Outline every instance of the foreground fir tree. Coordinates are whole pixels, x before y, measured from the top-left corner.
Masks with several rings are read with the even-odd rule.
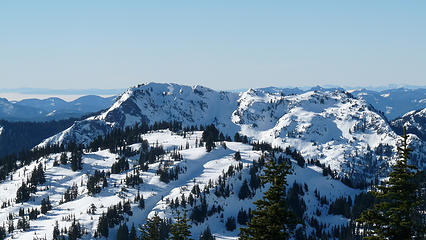
[[[180,215],[180,213],[177,209],[177,217],[175,218],[176,222],[172,225],[170,229],[170,233],[171,235],[169,239],[172,240],[190,240],[191,233],[190,230],[191,226],[188,224],[188,220],[187,215],[185,210],[183,217],[183,219]]]
[[[167,238],[169,234],[170,227],[169,222],[159,217],[157,213],[155,213],[153,217],[147,219],[145,224],[144,225],[140,227],[141,235],[141,240],[160,240],[167,239]]]
[[[376,196],[377,201],[373,208],[362,213],[360,218],[357,221],[365,231],[365,239],[376,240],[389,239],[393,240],[424,239],[425,228],[424,213],[420,212],[419,208],[422,204],[419,185],[415,180],[421,172],[414,166],[407,163],[411,150],[408,145],[406,132],[404,128],[404,133],[401,146],[398,146],[399,159],[393,167],[393,169],[389,176],[389,180],[385,182],[376,189],[371,192]]]
[[[265,192],[263,198],[255,202],[257,209],[252,211],[251,214],[253,215],[252,219],[247,223],[248,227],[241,229],[240,239],[244,240],[249,239],[287,239],[290,237],[289,226],[295,223],[296,216],[287,207],[286,199],[287,175],[291,173],[291,165],[284,161],[277,163],[273,158],[265,164],[265,175],[261,177],[262,184],[271,184],[270,188]]]

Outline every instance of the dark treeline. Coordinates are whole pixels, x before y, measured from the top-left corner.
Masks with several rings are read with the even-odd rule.
[[[0,120],[0,124],[3,128],[2,134],[0,136],[0,157],[3,157],[9,154],[18,153],[19,151],[31,149],[38,144],[43,140],[49,137],[70,127],[77,119],[68,119],[66,120],[57,121],[39,122],[9,122],[4,120]]]
[[[18,154],[18,152],[28,150],[34,147],[38,144],[43,140],[64,130],[72,126],[75,121],[79,121],[98,114],[103,111],[97,111],[99,112],[92,113],[82,116],[78,118],[72,118],[61,120],[56,120],[41,122],[33,122],[27,121],[21,122],[17,122],[2,120],[0,120],[0,127],[4,127],[2,133],[0,136],[0,157],[4,157],[8,155]]]

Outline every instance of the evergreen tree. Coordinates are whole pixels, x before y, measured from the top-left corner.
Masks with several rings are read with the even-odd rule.
[[[58,221],[56,221],[55,224],[53,231],[53,240],[59,240],[60,232],[59,228]]]
[[[237,151],[236,153],[235,151],[234,158],[236,161],[240,161],[241,160],[241,156],[240,151]]]
[[[188,224],[188,220],[187,215],[185,210],[184,213],[183,218],[181,218],[179,210],[177,210],[177,217],[175,218],[176,222],[171,226],[170,231],[171,235],[170,240],[189,240],[191,235],[190,228],[192,227]]]
[[[129,235],[128,228],[126,224],[121,224],[123,225],[120,225],[118,229],[117,234],[116,240],[129,240]]]
[[[373,208],[362,213],[358,221],[364,229],[367,236],[365,239],[377,240],[382,239],[396,239],[400,240],[411,239],[416,235],[416,239],[423,239],[425,231],[425,214],[417,211],[422,202],[419,196],[419,187],[415,180],[417,175],[421,173],[416,166],[407,164],[412,150],[408,145],[408,137],[404,128],[404,133],[401,146],[398,146],[399,159],[393,167],[388,180],[371,192],[376,196],[377,201]]]
[[[73,222],[68,231],[68,239],[71,240],[75,240],[81,237],[82,236],[81,231],[81,226],[79,222],[74,218]]]
[[[41,204],[41,210],[40,210],[42,214],[46,214],[48,210],[48,208],[47,203],[45,199],[42,199]]]
[[[134,225],[133,223],[129,234],[129,240],[136,240],[138,239],[136,234],[136,230]]]
[[[82,170],[82,151],[80,149],[76,149],[76,150],[72,152],[71,157],[71,167],[72,171]]]
[[[0,240],[2,240],[6,238],[6,229],[4,227],[0,227]]]
[[[246,225],[249,219],[247,212],[243,209],[241,208],[239,212],[238,213],[237,218],[237,222],[241,225]]]
[[[219,132],[214,125],[215,124],[210,124],[212,125],[207,126],[205,130],[203,131],[202,136],[202,141],[205,141],[206,143],[206,151],[209,152],[215,147],[215,146],[214,142],[218,141],[219,136]]]
[[[102,216],[100,217],[99,218],[97,229],[98,234],[107,238],[108,238],[109,232],[108,223],[108,219],[106,217],[105,213],[102,213]]]
[[[17,229],[22,229],[24,231],[28,230],[30,228],[30,224],[28,220],[24,217],[26,216],[22,216],[22,218],[18,220],[17,227]]]
[[[29,212],[29,220],[33,220],[37,219],[37,218],[40,213],[37,208],[34,209],[33,207]]]
[[[142,226],[140,230],[142,234],[141,235],[141,240],[161,240],[160,235],[160,226],[163,220],[159,217],[157,213],[155,213],[155,214],[152,218],[148,218],[146,224],[143,226]]]
[[[8,233],[12,233],[15,229],[13,220],[9,220],[8,225]]]
[[[234,137],[234,141],[237,142],[241,142],[241,138],[239,133],[237,133],[239,132],[235,133]]]
[[[286,201],[286,190],[287,182],[286,177],[291,171],[291,166],[285,160],[278,164],[273,158],[265,164],[265,175],[261,177],[262,184],[270,183],[272,185],[265,193],[262,199],[255,202],[257,209],[250,212],[253,216],[250,222],[248,222],[248,228],[242,228],[240,238],[243,239],[289,239],[289,225],[294,224],[295,215],[290,211],[288,209]]]
[[[215,237],[212,235],[209,227],[207,227],[201,235],[200,238],[200,240],[215,240]]]
[[[144,209],[145,207],[145,201],[143,197],[143,195],[142,195],[139,200],[138,205],[139,208]]]
[[[251,193],[246,180],[244,180],[242,185],[238,194],[239,199],[244,199],[250,197]]]
[[[64,165],[68,163],[68,158],[66,153],[65,152],[61,154],[60,159],[60,163]]]
[[[231,216],[232,217],[228,217],[226,221],[225,226],[227,231],[234,231],[236,228],[236,222],[235,217]]]
[[[29,188],[25,182],[22,182],[21,188],[20,186],[18,189],[16,195],[16,203],[20,203],[27,202],[30,198],[30,193],[31,189]]]

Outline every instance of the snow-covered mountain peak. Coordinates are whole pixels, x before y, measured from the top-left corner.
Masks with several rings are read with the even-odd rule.
[[[340,90],[328,91],[319,91],[315,90],[296,95],[281,95],[271,94],[260,91],[249,91],[242,94],[239,100],[239,108],[234,112],[233,119],[235,123],[241,126],[241,132],[255,140],[273,143],[276,146],[287,146],[296,147],[306,157],[320,161],[323,165],[330,165],[331,169],[335,170],[343,175],[350,174],[367,177],[370,174],[387,174],[383,170],[389,167],[395,156],[374,156],[375,149],[381,149],[383,145],[395,146],[398,138],[382,115],[362,99],[356,99],[349,93]],[[420,152],[425,151],[420,146]],[[365,161],[366,157],[370,160]]]
[[[184,126],[194,126],[214,124],[223,133],[232,137],[237,132],[247,136],[256,141],[265,141],[281,147],[292,146],[299,150],[306,157],[317,160],[344,175],[351,174],[360,174],[369,179],[373,173],[385,174],[394,156],[379,156],[373,152],[384,145],[389,146],[395,146],[398,136],[390,127],[384,116],[362,98],[355,98],[352,94],[340,89],[316,89],[297,94],[295,93],[287,94],[271,88],[263,89],[250,89],[239,94],[214,90],[200,86],[188,86],[170,83],[146,83],[129,89],[120,96],[110,109],[99,115],[76,123],[69,129],[46,140],[43,144],[62,143],[75,140],[79,143],[88,144],[99,135],[103,135],[117,127],[121,128],[134,125],[142,122],[149,124],[164,121],[178,121]],[[419,152],[426,152],[421,146]]]
[[[176,121],[182,123],[183,126],[206,125],[213,123],[223,130],[229,132],[237,132],[236,126],[231,122],[229,117],[236,108],[237,104],[238,94],[220,91],[220,92],[201,86],[188,86],[170,83],[147,83],[130,88],[125,91],[108,110],[97,116],[78,122],[67,131],[58,134],[58,135],[46,140],[43,144],[60,143],[75,140],[80,143],[86,144],[99,135],[103,135],[115,127],[121,127],[134,126],[135,124],[143,122],[148,124],[152,124],[163,121]]]

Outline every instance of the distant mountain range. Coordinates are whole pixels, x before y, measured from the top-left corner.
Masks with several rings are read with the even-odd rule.
[[[38,122],[56,120],[61,120],[71,118],[78,118],[84,115],[109,108],[114,102],[116,97],[103,97],[92,95],[88,95],[69,102],[63,100],[59,98],[50,98],[42,100],[38,99],[26,99],[19,101],[9,101],[4,98],[0,98],[0,119],[11,121],[23,121]]]
[[[351,91],[350,92],[354,95],[363,99],[367,102],[372,105],[377,109],[383,112],[390,121],[396,118],[400,117],[406,113],[413,110],[420,110],[426,108],[426,88],[414,89],[399,88],[397,89],[390,89],[377,92],[378,91],[373,91],[364,89]]]
[[[3,93],[17,93],[30,95],[34,94],[49,95],[117,95],[126,90],[124,89],[70,89],[59,89],[39,88],[0,88],[0,96],[2,92]]]

